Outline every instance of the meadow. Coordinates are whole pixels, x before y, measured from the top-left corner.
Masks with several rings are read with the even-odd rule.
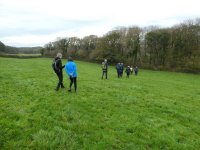
[[[64,84],[66,88],[55,91],[57,83],[57,78],[51,67],[52,59],[48,58],[18,59],[16,58],[0,58],[0,149],[39,149],[44,150],[48,149],[52,150],[57,149],[93,149],[124,149],[128,150],[147,149],[173,149],[177,150],[200,149],[200,75],[160,71],[140,70],[138,76],[131,75],[129,79],[124,76],[119,80],[114,66],[109,66],[108,80],[101,80],[101,65],[99,64],[77,61],[78,83],[78,89],[76,93],[73,90],[72,93],[67,92],[69,84],[69,80],[64,71]],[[67,62],[63,58],[63,64]]]

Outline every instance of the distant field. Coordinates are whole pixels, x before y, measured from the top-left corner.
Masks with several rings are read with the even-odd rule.
[[[41,54],[16,54],[19,56],[41,56]]]
[[[101,80],[101,64],[96,64],[76,61],[78,72],[78,92],[68,93],[66,88],[57,92],[54,90],[57,83],[57,78],[51,68],[52,59],[44,58],[25,59],[5,58],[0,58],[0,133],[0,149],[73,149],[77,150],[82,149],[123,149],[127,150],[134,149],[177,149],[182,150],[194,149],[196,150],[200,148],[200,75],[177,73],[141,70],[136,78],[133,74],[129,79],[124,76],[121,80],[116,77],[116,71],[114,67],[109,66],[108,80]],[[65,87],[69,86],[69,80],[64,71],[64,83]],[[63,59],[63,64],[67,61]]]
[[[37,57],[41,57],[41,54],[22,54],[18,53],[20,54],[0,54],[0,58],[1,56],[4,57],[15,57],[19,58],[17,57],[21,58],[25,58],[28,57],[26,58],[31,57],[32,58]]]

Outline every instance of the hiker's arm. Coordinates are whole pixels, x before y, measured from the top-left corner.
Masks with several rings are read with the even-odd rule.
[[[59,60],[59,69],[63,69],[65,66],[66,65],[62,66],[62,62],[63,61]]]

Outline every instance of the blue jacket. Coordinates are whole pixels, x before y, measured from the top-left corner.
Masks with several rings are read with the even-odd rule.
[[[76,64],[72,61],[68,61],[65,66],[65,70],[69,78],[70,76],[71,74],[72,76],[73,77],[77,77]]]

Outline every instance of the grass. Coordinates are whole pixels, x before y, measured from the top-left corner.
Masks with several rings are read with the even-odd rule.
[[[200,75],[156,71],[140,70],[138,76],[131,75],[129,79],[124,76],[121,80],[116,77],[116,70],[111,66],[109,67],[108,80],[101,80],[101,64],[96,64],[76,61],[78,72],[78,92],[68,93],[66,88],[56,92],[55,89],[57,82],[57,78],[53,72],[51,67],[52,59],[44,58],[26,59],[4,58],[0,58],[0,122],[0,149],[101,149],[178,149],[182,150],[187,149],[199,149],[200,145]],[[70,82],[64,71],[64,84],[67,88]]]

